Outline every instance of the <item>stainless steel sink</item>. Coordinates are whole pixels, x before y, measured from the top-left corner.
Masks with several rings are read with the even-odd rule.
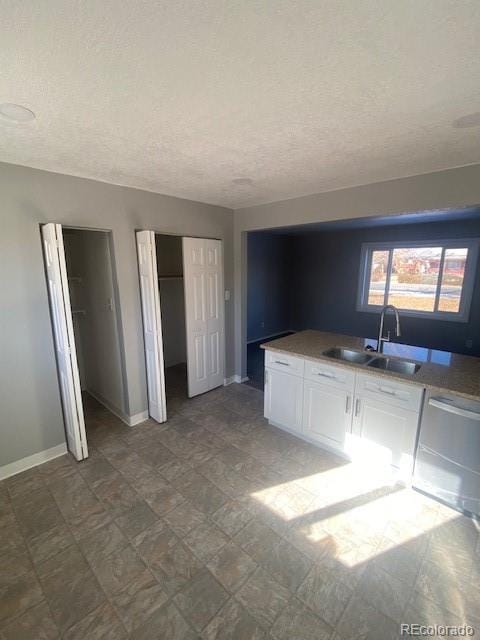
[[[358,364],[365,364],[371,361],[373,358],[371,355],[361,352],[344,348],[335,347],[324,351],[322,355],[331,358],[345,361]]]
[[[377,357],[368,362],[367,366],[373,368],[409,375],[413,375],[420,369],[421,365],[412,361],[404,360],[400,360],[389,358]]]

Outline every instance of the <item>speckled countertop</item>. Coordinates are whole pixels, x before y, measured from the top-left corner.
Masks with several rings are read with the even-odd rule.
[[[316,361],[322,361],[379,376],[386,376],[412,384],[422,386],[436,391],[451,392],[470,399],[480,399],[480,358],[393,343],[385,343],[385,356],[402,357],[421,363],[421,367],[415,375],[407,375],[386,371],[373,369],[369,367],[330,358],[322,355],[324,351],[332,347],[343,347],[363,351],[367,343],[377,345],[375,340],[312,330],[306,330],[260,345],[264,349],[288,353]]]

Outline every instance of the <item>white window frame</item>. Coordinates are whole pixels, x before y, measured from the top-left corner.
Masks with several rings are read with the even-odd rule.
[[[460,322],[468,322],[475,280],[480,240],[479,238],[469,239],[436,239],[411,242],[407,241],[363,243],[361,249],[361,255],[357,302],[357,311],[376,313],[381,310],[383,305],[368,305],[368,296],[369,290],[372,252],[391,250],[387,271],[384,302],[387,298],[391,273],[391,262],[394,249],[429,247],[442,247],[442,252],[434,307],[436,310],[431,312],[414,310],[400,309],[402,315],[428,319],[435,319]],[[445,250],[453,248],[467,248],[468,252],[459,310],[457,313],[438,311],[438,307]]]

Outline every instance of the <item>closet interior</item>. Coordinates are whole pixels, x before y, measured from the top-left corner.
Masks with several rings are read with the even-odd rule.
[[[172,409],[176,400],[181,400],[187,397],[187,358],[185,312],[185,299],[183,271],[183,254],[182,237],[169,235],[155,234],[155,239],[162,328],[167,408]]]
[[[94,406],[93,398],[114,414],[122,416],[126,413],[121,354],[119,339],[119,328],[112,258],[111,236],[109,232],[67,228],[63,228],[63,239],[74,334],[82,397],[87,426],[89,421],[89,407]]]

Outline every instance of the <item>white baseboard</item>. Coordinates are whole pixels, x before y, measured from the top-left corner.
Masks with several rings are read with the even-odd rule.
[[[101,404],[108,410],[115,415],[120,419],[128,426],[134,426],[148,419],[149,416],[148,411],[146,411],[129,416],[120,410],[109,403],[106,399],[87,388],[86,392]]]
[[[147,409],[146,411],[141,412],[128,417],[128,422],[126,423],[130,426],[134,426],[141,423],[145,421],[149,418],[149,414]]]
[[[54,459],[67,453],[67,445],[64,443],[39,452],[32,455],[0,467],[0,480],[2,480]]]
[[[256,338],[251,340],[247,340],[246,345],[251,344],[257,342],[262,341],[282,335],[288,333],[294,333],[294,330],[290,329],[286,329],[286,330],[267,335]]]
[[[227,386],[233,383],[242,383],[247,381],[250,379],[247,377],[242,377],[238,375],[234,375],[224,380],[224,386]]]

